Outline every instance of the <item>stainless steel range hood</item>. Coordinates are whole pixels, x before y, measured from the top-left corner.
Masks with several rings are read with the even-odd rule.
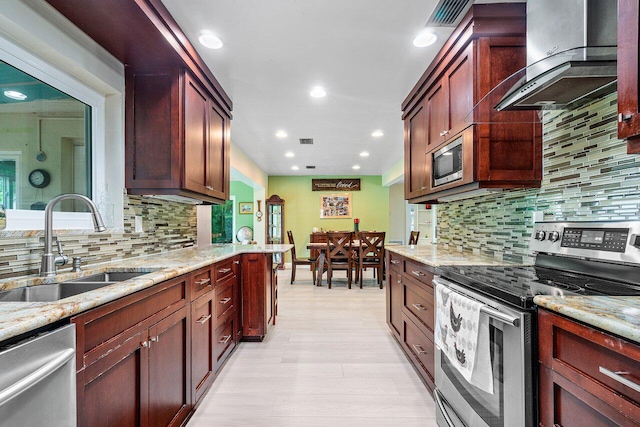
[[[616,55],[617,33],[617,0],[527,0],[527,62],[526,75],[508,91],[495,108],[499,110],[551,109],[566,108],[616,90],[617,72]]]

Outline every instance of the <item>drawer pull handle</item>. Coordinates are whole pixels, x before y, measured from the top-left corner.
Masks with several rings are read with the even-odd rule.
[[[414,344],[412,346],[417,353],[420,354],[427,354],[427,350],[426,352],[420,345]]]
[[[197,285],[201,286],[206,284],[210,282],[211,280],[210,278],[206,278],[206,279],[199,280],[195,282]]]
[[[614,372],[599,365],[599,371],[603,374],[620,383],[636,391],[636,392],[640,392],[640,385],[628,379],[623,377],[623,375],[629,375],[629,372]]]
[[[398,279],[397,282],[399,284],[403,283],[402,282],[401,279]]]
[[[150,338],[150,342],[158,342],[159,340],[159,336],[155,336],[155,337]]]
[[[212,189],[213,191],[213,187],[211,186],[206,186],[207,189],[211,191]]]
[[[222,274],[226,274],[230,272],[231,272],[232,269],[230,268],[224,268],[217,271]]]
[[[423,306],[424,305],[417,303],[413,303],[415,304],[412,304],[417,310],[422,311],[427,310],[427,308]]]
[[[395,265],[401,264],[400,263],[400,261],[398,260],[393,259],[392,261],[391,259],[391,263]]]
[[[150,347],[150,343],[147,341],[142,341],[144,342],[140,342],[142,343],[140,344],[142,348],[146,348]]]
[[[196,320],[196,323],[202,324],[206,323],[210,318],[211,320],[212,315],[210,314],[208,315],[203,315],[200,319]]]
[[[227,336],[223,336],[219,343],[224,344],[226,344],[231,340],[232,336],[233,335],[225,335]]]
[[[418,277],[426,276],[425,275],[425,274],[419,271],[412,271],[412,274]]]
[[[230,297],[226,297],[219,301],[219,303],[225,305],[229,302],[230,302],[232,298]]]
[[[237,260],[233,262],[237,265],[240,265],[240,261],[238,260]]]

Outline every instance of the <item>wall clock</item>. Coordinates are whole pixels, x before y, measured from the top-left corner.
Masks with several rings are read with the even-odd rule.
[[[51,179],[50,175],[46,170],[40,169],[35,169],[29,173],[28,179],[30,184],[31,185],[36,188],[44,188],[49,185]]]

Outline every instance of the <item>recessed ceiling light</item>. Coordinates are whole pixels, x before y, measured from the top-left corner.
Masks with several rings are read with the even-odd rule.
[[[288,135],[286,131],[282,130],[278,130],[275,134],[276,137],[281,138],[286,138]]]
[[[292,166],[291,169],[294,170],[299,170],[299,167],[297,166]]]
[[[417,47],[425,47],[429,46],[433,44],[437,41],[437,34],[429,30],[424,30],[416,36],[413,40],[413,45]]]
[[[369,152],[365,151],[364,151],[360,153],[360,156],[363,157],[367,157],[369,156]]]
[[[311,90],[310,95],[313,97],[317,98],[321,98],[326,96],[326,92],[324,88],[320,86],[316,86]]]
[[[381,130],[376,130],[370,135],[373,137],[382,137],[384,134],[385,133]]]
[[[24,94],[20,92],[11,90],[5,90],[4,92],[4,96],[15,100],[23,100],[27,99],[27,95]]]
[[[285,156],[291,158],[295,156],[295,154],[293,152],[289,151],[290,152],[287,152],[286,151]]]
[[[201,44],[206,47],[212,49],[220,49],[223,45],[221,39],[210,31],[203,31],[198,39]]]
[[[352,168],[352,169],[357,170],[361,169],[360,168],[360,166],[358,165],[354,165]]]

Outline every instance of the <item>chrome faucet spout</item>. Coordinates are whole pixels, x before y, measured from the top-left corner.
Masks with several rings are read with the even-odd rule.
[[[56,265],[63,265],[67,262],[67,257],[61,253],[58,257],[53,254],[53,210],[56,204],[65,200],[78,200],[84,202],[91,212],[94,228],[96,232],[104,232],[106,228],[94,202],[86,196],[78,194],[62,194],[52,199],[47,205],[45,209],[44,252],[42,258],[40,272],[40,276],[46,277],[56,275]]]

